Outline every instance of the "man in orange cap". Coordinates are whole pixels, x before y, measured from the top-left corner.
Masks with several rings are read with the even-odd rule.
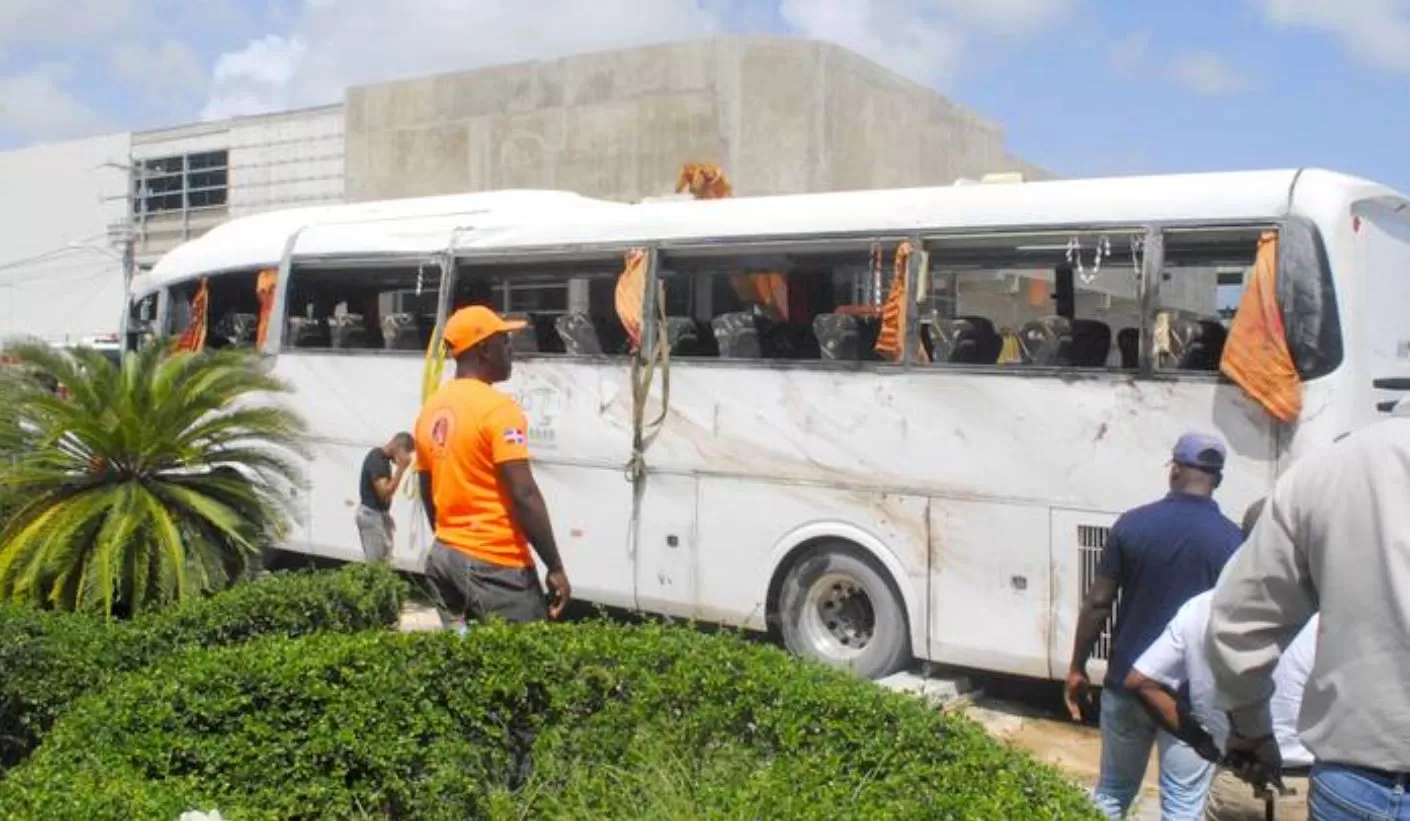
[[[440,388],[422,407],[414,433],[422,499],[436,535],[426,573],[441,595],[445,615],[452,619],[497,617],[518,622],[560,618],[572,592],[559,556],[547,509],[530,469],[525,415],[512,399],[491,386],[508,379],[513,365],[508,335],[525,327],[523,322],[507,321],[484,306],[471,306],[455,311],[445,326],[444,341],[456,364],[455,379]],[[547,567],[548,602],[538,580],[529,544]]]

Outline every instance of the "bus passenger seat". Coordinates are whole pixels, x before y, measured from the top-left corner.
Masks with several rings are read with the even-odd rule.
[[[757,359],[761,357],[761,343],[756,318],[752,313],[743,312],[721,314],[712,320],[712,329],[718,345],[720,358],[728,359]]]
[[[992,322],[984,317],[974,315],[949,319],[938,319],[927,328],[933,361],[955,364],[971,364],[992,365],[996,363],[1002,346],[1002,338],[995,329]]]
[[[1117,333],[1117,346],[1119,350],[1121,363],[1120,368],[1128,370],[1136,370],[1139,366],[1139,328],[1127,327]]]
[[[535,337],[538,352],[543,353],[561,354],[566,353],[566,349],[556,329],[556,321],[558,314],[530,314],[531,330]]]
[[[1227,331],[1220,322],[1211,320],[1173,319],[1171,323],[1172,346],[1177,356],[1177,367],[1181,370],[1215,372],[1219,370],[1224,346],[1227,340]]]
[[[555,321],[555,328],[564,345],[565,352],[572,355],[587,356],[602,355],[604,351],[597,329],[590,316],[583,312],[571,312],[558,317]]]
[[[701,342],[699,328],[695,320],[691,317],[671,316],[666,318],[666,329],[669,346],[669,352],[673,355],[697,357],[707,355]]]
[[[973,340],[972,353],[973,359],[953,360],[958,363],[991,365],[996,364],[1002,351],[1004,340],[992,321],[986,317],[975,315],[968,315],[958,318],[969,325],[962,334],[964,340]]]
[[[329,337],[327,325],[321,320],[295,316],[287,319],[287,327],[288,345],[292,348],[326,348],[329,344]]]
[[[255,314],[237,313],[232,312],[224,314],[213,328],[214,334],[224,339],[230,346],[245,347],[252,347],[256,340],[258,324],[258,318]]]
[[[506,320],[522,320],[527,324],[522,330],[509,334],[510,344],[514,353],[520,354],[537,353],[541,350],[538,333],[539,317],[533,314],[525,314],[521,315],[505,315]]]
[[[1070,365],[1083,368],[1105,368],[1111,352],[1112,333],[1109,325],[1098,320],[1084,319],[1071,320],[1072,341],[1070,350],[1071,358]]]
[[[1066,318],[1059,316],[1051,316],[1025,323],[1020,329],[1018,335],[1023,363],[1041,366],[1057,366],[1070,362],[1071,356],[1072,333],[1071,324]]]
[[[369,347],[371,341],[364,318],[361,314],[349,313],[330,317],[328,325],[331,347],[337,349],[357,349]]]
[[[412,313],[397,312],[384,315],[381,321],[381,330],[384,348],[391,350],[424,350],[429,344],[429,339],[434,323],[434,317],[429,321]]]
[[[821,359],[829,361],[856,361],[860,359],[860,336],[858,323],[855,317],[837,314],[818,314],[813,321],[813,330],[819,345]]]

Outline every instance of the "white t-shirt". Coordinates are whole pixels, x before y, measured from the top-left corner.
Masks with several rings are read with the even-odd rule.
[[[1214,677],[1204,650],[1213,592],[1209,591],[1192,598],[1180,609],[1160,636],[1136,661],[1134,669],[1146,677],[1174,690],[1188,682],[1190,703],[1193,715],[1209,732],[1222,751],[1225,747],[1228,731],[1227,716],[1218,706]],[[1284,764],[1288,766],[1307,766],[1313,764],[1313,756],[1302,744],[1297,730],[1303,692],[1314,662],[1318,616],[1314,615],[1282,655],[1273,674],[1275,690],[1270,702],[1271,717]]]

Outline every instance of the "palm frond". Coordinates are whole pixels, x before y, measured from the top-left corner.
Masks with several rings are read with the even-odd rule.
[[[6,350],[21,366],[0,376],[0,485],[7,498],[21,499],[0,524],[0,598],[25,599],[68,609],[105,613],[134,612],[150,605],[218,589],[261,546],[287,532],[291,511],[286,488],[302,485],[304,422],[277,400],[289,388],[262,370],[257,357],[244,352],[169,353],[157,346],[128,355],[116,366],[94,350],[61,351],[25,342]],[[45,381],[65,389],[63,399],[45,386]]]

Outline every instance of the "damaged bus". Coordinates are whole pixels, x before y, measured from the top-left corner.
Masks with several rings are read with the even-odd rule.
[[[1236,520],[1291,462],[1384,415],[1410,384],[1410,333],[1401,316],[1410,299],[1410,202],[1373,182],[1316,169],[963,186],[624,205],[557,192],[513,191],[279,212],[236,219],[172,251],[131,287],[127,338],[184,335],[192,344],[256,346],[295,391],[291,401],[313,427],[307,486],[295,499],[301,518],[284,549],[346,560],[361,558],[353,519],[359,462],[366,450],[412,424],[425,391],[435,385],[439,325],[452,310],[477,302],[530,321],[514,341],[516,368],[507,386],[528,415],[534,464],[577,595],[605,605],[774,632],[792,651],[877,678],[916,659],[1038,678],[1060,678],[1066,669],[1079,607],[1110,526],[1120,513],[1164,494],[1170,445],[1188,428],[1218,433],[1230,446],[1219,503]],[[396,566],[419,571],[432,538],[412,486],[396,498]]]

